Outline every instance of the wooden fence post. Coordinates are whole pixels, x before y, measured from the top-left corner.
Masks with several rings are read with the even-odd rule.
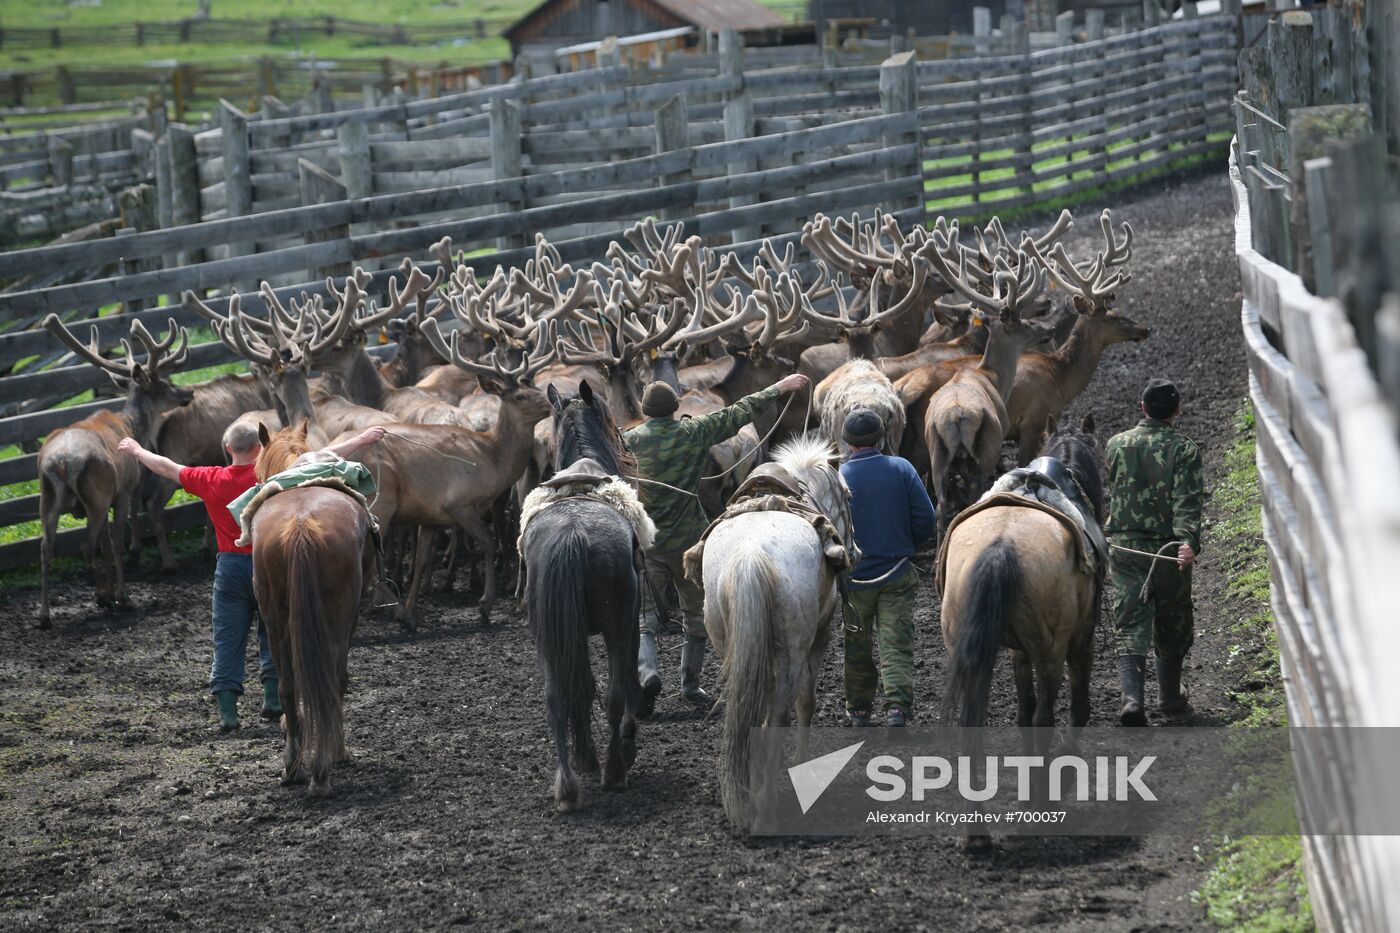
[[[60,101],[64,104],[73,104],[77,102],[76,87],[74,79],[68,68],[62,65],[57,65],[54,70],[55,82]]]
[[[171,213],[171,226],[180,226],[198,223],[201,218],[200,187],[198,175],[198,161],[193,133],[185,126],[171,123],[166,136],[169,165]],[[167,256],[165,264],[168,269],[202,261],[202,250],[182,251],[177,255]]]
[[[689,149],[689,143],[687,107],[683,96],[675,95],[657,109],[654,120],[655,134],[655,152],[660,153]],[[680,172],[662,175],[658,179],[658,187],[691,181],[691,173],[688,168]],[[659,213],[660,219],[674,220],[685,215],[686,208],[666,208]]]
[[[1328,203],[1329,174],[1332,170],[1331,158],[1321,157],[1304,162],[1303,195],[1307,200],[1308,234],[1312,248],[1312,264],[1300,272],[1310,292],[1320,297],[1334,297],[1336,293],[1334,250],[1331,229],[1331,209]],[[1295,198],[1300,197],[1295,186]]]
[[[917,188],[906,198],[899,199],[896,208],[921,207],[924,203],[920,139],[921,130],[918,124],[917,61],[913,51],[906,51],[890,57],[881,64],[879,76],[879,86],[882,114],[912,114],[913,132],[899,131],[885,133],[884,145],[888,148],[912,143],[916,146],[912,165],[893,166],[885,170],[886,179],[893,180],[913,174],[918,177]]]
[[[1369,108],[1363,105],[1333,105],[1295,109],[1288,112],[1288,162],[1286,169],[1293,188],[1289,219],[1293,252],[1292,268],[1303,280],[1308,289],[1315,294],[1314,259],[1315,253],[1310,215],[1311,199],[1305,195],[1305,164],[1325,155],[1330,145],[1338,141],[1352,141],[1368,136],[1371,132]]]
[[[975,38],[974,46],[976,55],[983,56],[989,54],[992,22],[990,9],[984,6],[973,6],[973,34]]]
[[[117,197],[123,228],[117,231],[118,236],[129,236],[155,228],[157,224],[156,191],[149,185],[143,184],[122,190]],[[153,259],[124,259],[120,264],[121,273],[131,275],[152,270],[156,263]],[[150,302],[143,298],[132,298],[123,301],[123,310],[128,313],[139,311],[149,306]]]
[[[1070,10],[1059,14],[1055,18],[1056,47],[1064,47],[1073,44],[1074,11]]]
[[[170,140],[168,135],[164,135],[156,140],[152,153],[153,169],[152,174],[155,179],[157,199],[157,223],[160,228],[170,227],[173,223],[172,216],[171,168],[170,161]]]
[[[1085,11],[1086,37],[1089,41],[1103,40],[1105,33],[1105,11],[1099,8],[1093,8]]]
[[[1393,287],[1400,270],[1390,269],[1385,239],[1387,234],[1384,199],[1376,195],[1386,189],[1386,151],[1383,137],[1373,135],[1355,141],[1333,143],[1329,153],[1334,169],[1326,176],[1330,206],[1336,295],[1343,305],[1356,333],[1357,344],[1363,349],[1374,372],[1379,370],[1376,318],[1384,293]]]
[[[301,203],[304,207],[347,200],[347,187],[319,166],[300,157],[297,161]],[[347,239],[350,235],[349,225],[340,225],[305,231],[303,241],[306,245],[337,240]],[[312,280],[321,280],[327,277],[337,277],[347,274],[350,270],[338,264],[310,270]]]
[[[491,102],[490,112],[491,158],[493,177],[498,180],[517,178],[523,174],[522,142],[522,108],[517,102],[497,98]],[[497,238],[497,248],[503,250],[527,246],[524,235],[516,234]],[[501,211],[506,212],[524,209],[527,205],[523,200],[511,200],[501,204]]]
[[[722,30],[719,36],[718,49],[721,76],[737,78],[740,82],[740,89],[726,95],[723,113],[724,137],[727,142],[750,138],[754,135],[754,118],[752,97],[743,86],[743,38],[736,30]],[[732,230],[732,242],[739,243],[757,239],[761,236],[761,226],[744,226]],[[756,171],[756,159],[730,159],[728,170],[730,175],[741,175]],[[731,208],[747,206],[760,202],[757,195],[733,196],[728,203]]]
[[[1276,116],[1281,119],[1291,109],[1312,106],[1314,94],[1314,65],[1312,15],[1305,11],[1291,10],[1268,23],[1268,45],[1277,103]]]
[[[373,190],[370,143],[367,123],[352,120],[343,124],[337,129],[338,151],[341,168],[341,178],[348,197],[358,199],[372,196]]]
[[[48,139],[49,167],[54,186],[59,187],[65,187],[73,183],[73,167],[74,148],[71,143],[61,137],[51,135]]]
[[[226,203],[226,217],[239,217],[251,214],[253,201],[247,115],[222,98],[219,102],[219,117],[222,134],[222,153]],[[248,242],[228,243],[228,257],[244,255],[256,251],[256,244]]]

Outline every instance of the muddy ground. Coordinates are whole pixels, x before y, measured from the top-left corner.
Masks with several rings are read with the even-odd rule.
[[[338,796],[325,802],[279,786],[280,733],[256,720],[256,697],[244,696],[244,730],[220,736],[207,693],[211,560],[188,557],[172,575],[147,567],[133,579],[134,610],[111,615],[94,609],[85,578],[62,580],[51,632],[29,629],[38,593],[21,587],[0,595],[0,928],[404,927],[848,928],[1176,930],[1206,925],[1190,896],[1207,870],[1192,851],[1204,838],[1009,839],[988,856],[970,857],[950,838],[742,841],[724,826],[713,771],[720,724],[678,699],[672,677],[653,721],[643,725],[630,789],[610,796],[585,783],[586,810],[567,818],[554,816],[548,790],[553,767],[533,649],[512,603],[486,628],[460,594],[430,597],[417,634],[406,637],[382,617],[364,620],[352,654],[347,719],[353,761],[334,773]],[[1120,309],[1154,329],[1147,343],[1112,347],[1071,416],[1094,410],[1104,437],[1135,422],[1138,392],[1150,375],[1173,377],[1184,389],[1183,430],[1202,444],[1208,481],[1217,476],[1246,385],[1226,177],[1214,173],[1124,196],[1109,205],[1137,231],[1134,281],[1120,291]],[[1225,581],[1208,544],[1197,574],[1197,643],[1187,667],[1198,722],[1223,722],[1240,715],[1228,694],[1239,675],[1225,666],[1234,614],[1220,596]],[[917,686],[926,701],[940,688],[943,652],[927,590],[918,617]],[[1101,631],[1094,687],[1093,725],[1112,722],[1118,701],[1113,658]],[[839,644],[832,644],[821,686],[817,724],[841,724]],[[1005,661],[997,674],[995,715],[1013,721]],[[1085,245],[1099,236],[1094,204],[1076,211]],[[678,661],[678,638],[664,644],[668,668]]]

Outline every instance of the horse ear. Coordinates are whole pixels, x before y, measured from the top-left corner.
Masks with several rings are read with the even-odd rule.
[[[265,447],[270,443],[270,434],[265,424],[258,422],[258,436],[260,444]]]
[[[1094,414],[1090,411],[1084,418],[1081,425],[1081,431],[1092,434],[1095,433],[1096,425]]]
[[[306,437],[309,431],[309,418],[304,418],[297,432],[304,438]]]
[[[560,394],[552,382],[547,386],[546,393],[549,401],[554,410],[559,411],[563,409],[562,399]]]
[[[587,403],[591,405],[594,398],[594,393],[591,384],[585,379],[580,382],[579,389],[579,396]]]
[[[1047,436],[1052,436],[1056,433],[1058,425],[1057,418],[1053,415],[1048,415],[1046,421],[1045,432]]]

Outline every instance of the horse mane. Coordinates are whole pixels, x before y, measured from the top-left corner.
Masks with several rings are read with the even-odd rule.
[[[831,459],[837,455],[836,449],[827,438],[816,432],[809,431],[784,441],[773,450],[771,459],[795,475],[809,472],[819,466],[829,466]]]
[[[309,451],[310,447],[304,427],[287,427],[272,434],[255,461],[255,474],[259,482],[265,482],[267,478],[288,468],[298,456]]]
[[[1093,506],[1096,516],[1101,524],[1104,519],[1104,481],[1105,463],[1095,435],[1068,424],[1061,424],[1053,435],[1045,443],[1039,455],[1057,458],[1072,470],[1076,480]]]
[[[587,458],[595,460],[610,474],[627,479],[634,479],[637,475],[637,466],[635,458],[624,442],[606,402],[595,394],[590,400],[579,396],[570,397],[556,417],[555,438],[557,447],[555,468],[559,470],[581,459]]]

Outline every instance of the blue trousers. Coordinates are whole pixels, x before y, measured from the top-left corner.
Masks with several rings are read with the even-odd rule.
[[[248,636],[253,620],[257,617],[260,658],[260,680],[276,679],[277,674],[270,650],[267,634],[257,610],[253,586],[253,567],[251,554],[220,552],[217,557],[212,600],[212,626],[214,653],[210,679],[212,693],[230,689],[241,695],[245,676],[245,654]]]

